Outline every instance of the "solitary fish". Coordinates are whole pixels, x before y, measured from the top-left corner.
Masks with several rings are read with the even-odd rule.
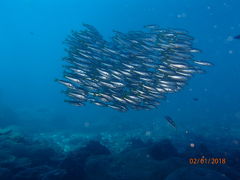
[[[240,35],[238,35],[233,38],[235,39],[240,39]]]
[[[176,124],[170,116],[165,116],[165,118],[172,127],[176,129]]]
[[[198,101],[200,99],[196,98],[193,98],[194,101]]]

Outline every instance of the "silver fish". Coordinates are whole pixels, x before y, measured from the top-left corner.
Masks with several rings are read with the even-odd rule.
[[[190,78],[195,74],[205,72],[200,66],[210,66],[211,63],[203,61],[195,61],[192,55],[201,51],[192,47],[193,39],[187,31],[172,29],[163,29],[156,25],[147,25],[143,31],[130,31],[125,33],[114,31],[114,35],[110,41],[106,41],[93,25],[83,24],[84,29],[79,31],[72,31],[71,35],[65,40],[67,56],[63,59],[67,64],[64,68],[64,80],[56,80],[65,86],[67,90],[64,93],[72,99],[67,101],[74,105],[84,106],[83,102],[89,102],[99,106],[106,106],[123,112],[132,109],[140,110],[144,109],[149,110],[158,107],[161,101],[165,98],[167,93],[177,92],[185,86]]]

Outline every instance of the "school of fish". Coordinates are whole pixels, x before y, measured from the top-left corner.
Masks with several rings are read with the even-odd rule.
[[[111,41],[106,41],[93,25],[83,24],[84,29],[77,32],[73,30],[71,34],[65,41],[68,56],[62,59],[68,63],[64,67],[64,78],[56,80],[68,88],[63,92],[70,98],[64,101],[77,106],[82,106],[89,102],[100,106],[109,107],[123,112],[132,109],[140,110],[147,109],[147,110],[157,108],[167,93],[176,92],[182,89],[190,78],[196,73],[203,73],[204,71],[200,66],[210,66],[211,63],[202,61],[194,60],[193,53],[199,53],[200,51],[192,47],[193,39],[186,31],[170,29],[163,29],[155,25],[150,25],[144,26],[144,30],[140,31],[130,31],[126,33],[115,31]]]

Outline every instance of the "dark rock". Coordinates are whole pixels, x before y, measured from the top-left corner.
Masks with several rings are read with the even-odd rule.
[[[78,149],[70,153],[65,160],[68,162],[67,164],[69,164],[69,162],[73,160],[74,161],[78,161],[78,163],[83,164],[84,164],[86,160],[89,156],[102,155],[109,155],[110,153],[110,152],[106,147],[102,145],[97,141],[90,141],[85,147],[81,148]]]
[[[26,170],[21,171],[14,176],[13,179],[14,180],[40,180],[42,179],[42,175],[47,172],[53,169],[49,168],[51,167],[45,166],[41,166],[37,167],[31,168],[24,169]]]
[[[211,153],[206,145],[201,143],[202,144],[197,145],[199,144],[196,144],[195,147],[190,147],[190,145],[188,146],[187,147],[185,151],[182,155],[183,157],[188,158],[199,158],[203,156],[207,158],[209,157],[209,158],[213,157],[212,153]]]
[[[55,150],[49,147],[39,146],[34,146],[32,150],[29,152],[29,156],[28,157],[32,160],[32,164],[35,166],[42,165],[50,165],[54,164],[53,159],[57,154]]]
[[[233,168],[226,165],[217,165],[219,166],[214,166],[214,170],[215,169],[219,172],[223,173],[224,174],[228,177],[233,180],[240,180],[240,174],[239,170]]]
[[[80,180],[85,178],[84,164],[86,159],[87,158],[83,155],[82,157],[77,156],[75,160],[74,156],[69,156],[64,160],[60,166],[60,167],[66,171],[67,172],[63,175],[63,179],[70,180]]]
[[[167,140],[163,140],[157,143],[156,143],[150,147],[149,151],[149,155],[154,159],[157,160],[161,160],[166,159],[170,157],[178,156],[178,153],[176,149],[172,144],[171,141],[166,139]]]
[[[141,139],[137,138],[133,138],[129,140],[130,144],[131,144],[131,148],[140,148],[145,146],[145,144]]]
[[[212,179],[219,180],[230,180],[227,176],[216,171],[205,168],[191,167],[184,167],[186,168],[182,168],[178,169],[169,175],[165,180],[214,180]]]
[[[59,169],[55,169],[55,170],[50,171],[46,173],[43,175],[41,180],[64,180],[64,176],[66,175],[66,171],[64,170]]]
[[[115,159],[113,157],[109,156],[99,156],[95,157],[89,158],[87,162],[86,163],[86,169],[85,167],[86,173],[86,179],[89,180],[96,180],[94,179],[103,180],[116,180],[119,178],[115,178],[114,175],[114,171],[115,170],[111,171],[111,162],[112,164]]]
[[[55,164],[54,158],[60,155],[54,148],[48,146],[48,144],[37,144],[39,143],[32,144],[34,143],[30,144],[26,145],[26,144],[13,143],[9,143],[8,148],[7,148],[11,153],[13,155],[18,158],[26,158],[31,159],[32,164],[33,168],[34,166],[51,165]]]
[[[200,144],[198,148],[197,147],[198,151],[198,152],[200,156],[211,157],[212,155],[212,154],[209,150],[207,146],[204,144]]]
[[[2,128],[4,129],[0,128],[0,136],[10,136],[13,130],[9,128]]]
[[[15,143],[9,142],[8,145],[7,149],[11,152],[11,154],[17,157],[29,157],[31,149],[32,149],[32,146],[26,146],[25,144]]]
[[[129,145],[123,150],[122,151],[123,153],[127,152],[126,153],[133,150],[133,149],[137,149],[146,147],[150,146],[147,141],[147,143],[143,142],[140,138],[130,138],[129,140],[125,140],[127,141]]]
[[[228,158],[228,162],[227,162],[229,166],[230,166],[238,170],[239,172],[240,170],[240,150],[234,150],[229,153],[230,154]]]
[[[22,158],[18,158],[13,161],[2,163],[1,166],[6,168],[10,169],[12,174],[17,174],[19,172],[24,170],[28,168],[31,168],[31,161],[30,159]]]
[[[84,167],[86,161],[90,156],[105,155],[109,155],[110,153],[110,152],[106,147],[102,145],[97,141],[90,141],[85,147],[81,148],[70,153],[65,159],[62,163],[60,167],[63,169],[65,169],[67,173],[66,174],[64,177],[66,179],[72,179],[70,180],[79,179],[83,179],[85,178],[85,174]]]
[[[5,168],[0,168],[0,179],[3,180],[7,180],[11,179],[11,173],[9,169]]]
[[[185,165],[183,160],[178,158],[172,158],[161,161],[154,160],[149,156],[147,147],[126,152],[115,155],[106,156],[90,157],[86,163],[86,168],[87,180],[96,180],[94,179],[103,180],[160,180],[166,177],[170,173],[180,167]]]
[[[0,165],[6,162],[10,162],[14,161],[15,157],[8,152],[7,150],[1,150],[0,148]]]
[[[90,155],[88,156],[97,155],[109,155],[111,153],[106,147],[102,145],[97,141],[91,141],[86,145],[87,146],[83,148],[80,150],[84,151]]]

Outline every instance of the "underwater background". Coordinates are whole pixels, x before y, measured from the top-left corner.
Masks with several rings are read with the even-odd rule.
[[[0,179],[40,179],[133,180],[139,180],[218,179],[240,179],[240,62],[240,40],[234,37],[240,34],[240,2],[236,0],[203,0],[199,1],[189,0],[134,0],[130,1],[90,0],[47,1],[19,0],[0,0],[0,136]],[[63,87],[53,80],[62,76],[62,59],[66,54],[63,42],[73,29],[77,31],[82,29],[82,23],[87,23],[95,26],[106,39],[110,39],[113,34],[113,30],[124,32],[141,29],[146,24],[156,24],[163,28],[170,28],[187,30],[194,39],[193,46],[203,51],[196,55],[196,59],[209,61],[215,65],[208,68],[206,73],[194,76],[180,92],[168,94],[166,100],[161,103],[157,109],[151,110],[120,112],[108,108],[98,107],[90,103],[82,107],[76,107],[64,102]],[[172,127],[166,120],[166,116],[171,117],[176,124],[176,128]]]

